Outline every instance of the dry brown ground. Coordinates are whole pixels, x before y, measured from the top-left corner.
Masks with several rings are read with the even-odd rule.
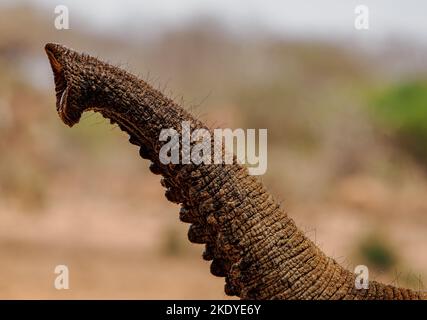
[[[189,243],[185,238],[187,225],[179,222],[177,215],[178,208],[164,200],[157,177],[148,176],[143,178],[148,185],[140,190],[140,206],[135,206],[114,196],[102,196],[102,188],[97,198],[81,195],[81,199],[73,201],[71,187],[52,191],[52,198],[66,191],[69,196],[53,203],[41,213],[29,213],[17,208],[2,206],[0,212],[0,298],[11,299],[61,298],[132,299],[224,299],[223,279],[214,277],[209,272],[209,264],[201,259],[202,246]],[[387,193],[392,191],[371,178],[355,177],[337,185],[333,192],[341,201],[308,202],[301,205],[290,204],[290,213],[309,237],[340,262],[350,268],[359,263],[352,255],[356,241],[374,226],[379,226],[399,254],[400,260],[398,271],[418,273],[425,279],[427,267],[425,251],[427,247],[427,225],[423,213],[424,199],[405,191],[393,198]],[[70,269],[70,290],[57,291],[54,287],[54,267],[65,263]],[[376,279],[406,285],[402,279],[394,279],[395,275],[393,271],[385,274],[372,274]],[[423,189],[419,185],[411,190],[421,193]],[[105,185],[105,190],[113,189]],[[396,211],[389,211],[394,206]]]

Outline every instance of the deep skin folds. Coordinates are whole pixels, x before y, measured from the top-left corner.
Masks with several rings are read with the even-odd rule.
[[[140,156],[151,161],[150,169],[153,173],[162,175],[161,183],[166,189],[166,198],[170,201],[181,205],[180,220],[191,224],[188,237],[191,242],[205,244],[204,259],[211,261],[211,273],[226,278],[225,292],[229,295],[236,295],[243,299],[426,299],[423,293],[370,281],[368,289],[355,289],[355,275],[327,256],[297,228],[293,221],[267,191],[258,179],[249,175],[247,169],[236,162],[232,164],[199,164],[164,165],[159,160],[159,150],[165,142],[159,141],[160,130],[172,128],[181,133],[181,122],[190,121],[192,131],[198,128],[210,129],[170,99],[133,75],[90,56],[73,51],[57,44],[47,44],[45,48],[54,74],[58,114],[64,123],[71,127],[79,121],[82,113],[89,110],[98,112],[129,134],[131,143],[140,146]]]

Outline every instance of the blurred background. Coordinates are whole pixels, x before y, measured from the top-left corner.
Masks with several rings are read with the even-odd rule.
[[[427,112],[427,3],[422,1],[363,1],[369,8],[369,30],[356,30],[354,26],[356,1],[218,1],[6,1],[2,0],[0,9],[0,298],[58,298],[197,299],[226,298],[223,292],[224,280],[209,274],[209,263],[202,260],[203,246],[192,244],[186,238],[188,226],[178,221],[178,206],[167,202],[158,177],[149,173],[147,162],[138,156],[138,149],[127,142],[127,136],[97,114],[85,114],[82,121],[72,130],[63,125],[56,114],[53,77],[42,46],[47,42],[57,42],[102,58],[137,74],[165,92],[212,126],[236,128],[268,128],[268,169],[262,180],[306,234],[328,254],[350,270],[361,264],[369,266],[370,278],[419,290],[427,280]],[[70,289],[58,291],[53,287],[55,265],[66,264],[70,271]],[[57,30],[54,25],[55,5],[68,6],[70,30]]]

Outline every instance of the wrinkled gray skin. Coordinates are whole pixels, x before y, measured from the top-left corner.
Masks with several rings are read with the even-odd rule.
[[[158,141],[161,129],[172,128],[180,132],[182,121],[191,121],[191,130],[206,127],[173,101],[133,75],[90,56],[81,54],[56,44],[47,44],[45,48],[54,74],[58,113],[65,124],[72,126],[79,121],[82,113],[88,110],[99,112],[130,135],[130,142],[140,147],[140,156],[151,161],[150,170],[163,176],[161,183],[166,189],[166,199],[181,205],[180,220],[191,224],[188,235],[190,241],[205,244],[204,260],[211,260],[211,271],[214,275],[225,277],[225,292],[229,295],[236,295],[244,299],[420,299],[427,297],[423,293],[370,281],[368,290],[355,288],[355,275],[342,267],[333,259],[328,257],[299,230],[293,221],[267,191],[259,180],[248,174],[247,169],[236,163],[229,165],[164,165],[159,162],[159,151],[163,142]]]

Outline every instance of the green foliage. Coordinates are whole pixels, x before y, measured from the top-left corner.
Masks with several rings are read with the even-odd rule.
[[[387,271],[391,269],[396,263],[397,259],[391,246],[382,238],[375,235],[368,235],[359,243],[358,250],[358,254],[362,260],[369,266],[379,270]]]
[[[374,112],[375,118],[382,127],[391,134],[391,135],[403,148],[414,156],[424,164],[427,165],[427,82],[423,81],[415,81],[393,86],[388,88],[374,98]]]

